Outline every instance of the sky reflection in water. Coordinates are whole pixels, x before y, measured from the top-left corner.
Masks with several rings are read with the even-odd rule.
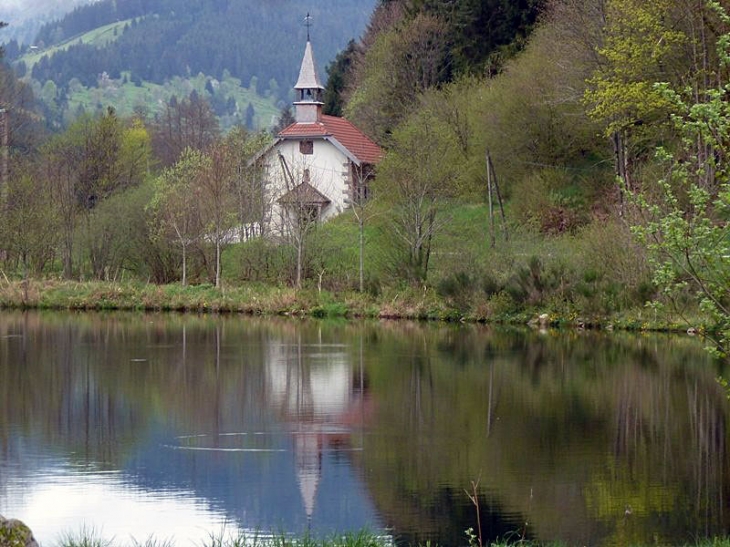
[[[572,545],[623,545],[657,540],[675,542],[729,532],[730,513],[725,506],[730,476],[727,399],[715,379],[728,372],[704,353],[699,342],[685,337],[590,333],[501,332],[479,326],[428,325],[408,323],[336,323],[232,317],[120,314],[47,314],[0,312],[0,514],[26,520],[47,547],[62,534],[78,532],[83,525],[120,541],[175,538],[178,544],[200,543],[220,531],[253,534],[314,532],[318,536],[370,528],[409,543],[465,544],[464,529],[476,526],[474,508],[464,490],[478,479],[484,541],[517,534],[546,541],[560,540]]]

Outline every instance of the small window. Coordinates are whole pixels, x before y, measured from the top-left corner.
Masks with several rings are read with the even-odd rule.
[[[309,140],[304,140],[306,141],[300,141],[300,153],[302,154],[309,155],[313,154],[313,141]]]

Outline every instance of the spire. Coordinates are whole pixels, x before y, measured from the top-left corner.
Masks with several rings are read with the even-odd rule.
[[[295,86],[295,90],[300,90],[315,89],[324,90],[324,88],[321,84],[317,73],[312,46],[310,41],[307,41],[298,80]]]

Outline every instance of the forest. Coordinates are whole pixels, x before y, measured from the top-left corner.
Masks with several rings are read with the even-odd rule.
[[[64,110],[77,89],[103,87],[99,76],[105,73],[109,80],[141,86],[143,82],[160,85],[176,77],[189,77],[204,74],[210,79],[221,81],[228,77],[236,78],[257,94],[288,103],[306,33],[302,20],[307,13],[291,2],[218,1],[148,0],[124,1],[103,0],[77,7],[61,19],[44,24],[32,44],[20,44],[14,39],[5,45],[7,56],[21,75],[31,77],[39,91],[51,81],[54,93],[42,92],[44,105],[57,105],[56,110]],[[306,6],[318,27],[316,33],[318,52],[325,59],[333,58],[339,49],[354,35],[358,34],[373,7],[373,0],[330,3],[319,0]],[[88,41],[83,38],[90,32],[109,27],[111,33],[102,41]],[[68,117],[55,119],[53,107],[43,114],[67,126]],[[224,101],[229,97],[215,97]]]
[[[364,33],[341,51],[327,69],[326,109],[353,121],[386,149],[368,203],[307,233],[303,286],[321,291],[362,291],[381,302],[380,314],[388,315],[388,307],[410,310],[409,315],[485,319],[543,314],[548,322],[560,317],[581,324],[622,320],[639,327],[650,322],[690,326],[708,331],[723,351],[730,335],[730,193],[725,165],[730,133],[727,98],[730,20],[723,4],[713,0],[488,0],[380,0]],[[119,118],[112,107],[95,116],[83,116],[62,133],[45,135],[25,84],[4,68],[1,94],[11,113],[9,157],[3,187],[3,271],[6,275],[213,285],[220,288],[250,283],[296,285],[294,241],[257,238],[235,245],[226,234],[253,225],[261,205],[251,158],[270,137],[240,129],[221,134],[206,98],[196,93],[166,105],[162,116]],[[253,47],[246,33],[236,32],[234,47]],[[182,55],[148,70],[166,70],[164,63],[197,62]],[[48,38],[82,29],[44,29]],[[190,21],[199,2],[178,17]],[[214,2],[223,15],[234,4]],[[292,75],[271,73],[281,83]]]

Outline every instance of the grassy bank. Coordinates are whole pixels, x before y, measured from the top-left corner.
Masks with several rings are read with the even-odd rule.
[[[407,319],[501,323],[559,327],[609,328],[629,330],[703,331],[702,318],[689,294],[679,311],[676,307],[647,308],[645,302],[658,298],[642,253],[623,224],[591,224],[578,233],[547,237],[525,227],[513,227],[509,241],[498,241],[493,248],[488,242],[489,222],[483,206],[458,205],[451,208],[449,226],[435,239],[427,283],[408,282],[397,267],[403,257],[392,246],[390,232],[375,224],[367,226],[365,256],[365,293],[356,292],[358,267],[358,227],[354,217],[346,214],[319,227],[307,247],[308,260],[303,290],[292,288],[292,248],[259,239],[227,247],[223,255],[223,288],[217,289],[206,282],[205,269],[200,265],[189,287],[177,284],[158,285],[141,281],[139,275],[120,282],[62,281],[57,262],[49,275],[22,282],[18,268],[0,269],[0,308],[166,311],[328,317]],[[81,275],[91,275],[81,267]]]
[[[454,300],[440,295],[437,290],[408,288],[390,289],[376,295],[351,291],[333,292],[310,288],[297,290],[290,287],[278,287],[266,284],[246,284],[218,289],[208,284],[183,287],[179,285],[157,285],[139,282],[80,282],[51,279],[22,281],[3,279],[0,283],[0,308],[13,309],[164,311],[203,313],[238,313],[254,315],[281,315],[323,317],[399,319],[525,324],[544,327],[613,328],[627,330],[655,330],[684,331],[697,325],[689,320],[657,313],[650,309],[639,308],[619,313],[582,315],[569,308],[559,311],[546,307],[531,307],[517,306],[506,293],[488,295],[473,294],[467,299]]]

